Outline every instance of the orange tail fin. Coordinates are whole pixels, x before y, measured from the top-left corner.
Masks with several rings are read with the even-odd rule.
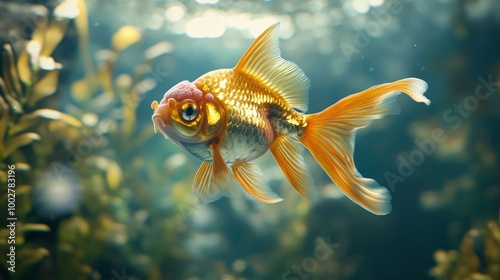
[[[385,215],[391,211],[390,194],[388,190],[380,185],[373,179],[363,178],[356,168],[353,158],[355,135],[357,129],[365,127],[373,120],[378,119],[388,114],[396,114],[400,111],[396,98],[400,92],[404,92],[414,100],[429,105],[430,101],[423,95],[427,88],[427,82],[413,78],[409,78],[390,83],[375,86],[359,93],[348,96],[321,112],[314,114],[308,115],[308,122],[303,131],[303,136],[299,140],[312,154],[320,165],[338,187],[353,201],[367,210],[378,215]]]

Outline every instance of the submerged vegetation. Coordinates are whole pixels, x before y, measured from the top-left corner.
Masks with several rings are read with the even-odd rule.
[[[160,98],[167,86],[179,82],[176,72],[192,66],[195,73],[217,68],[204,65],[219,59],[225,62],[229,55],[217,49],[218,58],[212,58],[213,41],[198,39],[204,29],[213,37],[221,36],[220,29],[207,27],[212,22],[221,27],[217,16],[249,22],[248,28],[281,19],[284,33],[294,38],[283,48],[287,54],[309,58],[300,62],[312,80],[324,72],[337,77],[347,77],[345,73],[366,68],[369,51],[384,45],[383,33],[369,38],[370,48],[355,48],[366,55],[356,61],[357,52],[351,54],[349,64],[334,41],[350,42],[361,33],[343,32],[350,26],[373,26],[363,4],[342,12],[350,1],[313,1],[314,5],[288,4],[281,10],[278,1],[190,1],[170,1],[160,8],[155,1],[67,1],[44,1],[44,5],[19,4],[14,1],[0,2],[0,52],[0,220],[8,221],[8,171],[15,167],[15,235],[16,273],[10,273],[8,260],[10,228],[0,228],[0,279],[201,279],[371,279],[381,271],[387,277],[414,275],[439,279],[500,279],[500,234],[498,222],[491,221],[498,210],[499,191],[498,156],[498,128],[498,95],[494,95],[469,117],[461,119],[457,129],[447,127],[441,113],[456,108],[449,104],[438,107],[441,90],[431,78],[436,72],[417,72],[431,84],[429,95],[434,104],[412,123],[389,119],[377,123],[405,126],[374,133],[374,142],[360,136],[360,172],[367,175],[382,174],[390,167],[392,159],[409,159],[416,149],[407,138],[426,139],[436,127],[443,128],[447,137],[445,144],[433,143],[432,154],[425,153],[421,163],[399,182],[402,187],[393,192],[395,211],[385,218],[375,217],[353,206],[330,182],[309,156],[305,158],[321,194],[318,203],[313,204],[294,193],[272,160],[262,159],[271,186],[286,200],[273,206],[246,199],[223,199],[208,205],[200,205],[191,194],[192,179],[199,163],[154,133],[149,102]],[[451,55],[441,67],[452,77],[450,95],[458,102],[465,100],[478,84],[475,80],[464,86],[464,69],[471,69],[467,55],[459,52]],[[114,16],[109,25],[99,21],[89,22],[89,5],[94,5],[94,13],[122,7],[130,5],[124,13],[138,18]],[[311,107],[324,108],[323,99],[329,99],[332,84],[328,81],[328,91],[313,83]],[[228,51],[244,51],[243,41],[231,31],[241,29],[236,23],[227,28]],[[480,74],[487,79],[500,80],[498,57],[488,58],[488,71]],[[397,69],[407,63],[401,53],[380,64],[380,69],[392,64]],[[334,86],[350,88],[367,81],[349,76]],[[478,1],[466,1],[477,18],[480,12],[488,14]],[[241,7],[266,11],[261,19],[237,10]],[[453,29],[462,39],[467,37],[468,24],[461,24]],[[298,46],[313,40],[320,42],[310,52]],[[202,54],[177,52],[191,44]],[[172,32],[168,36],[156,35],[163,24]],[[401,15],[409,15],[413,7],[405,1]],[[370,8],[387,17],[382,4]],[[386,28],[399,36],[397,23]],[[432,67],[422,58],[418,68]],[[421,3],[420,12],[436,3]],[[279,16],[269,17],[272,9],[282,12]],[[99,36],[90,36],[96,28],[103,32]],[[159,24],[157,15],[165,16],[165,23]],[[390,14],[391,25],[400,14]],[[367,74],[378,79],[378,70]],[[470,71],[465,76],[477,77],[478,73]],[[191,79],[194,75],[182,73],[182,78]],[[471,12],[455,13],[470,18]],[[341,26],[342,18],[351,20]],[[373,168],[375,162],[386,165]]]
[[[462,240],[458,251],[452,250],[449,251],[439,250],[435,252],[434,257],[437,265],[429,272],[438,279],[460,279],[483,280],[489,280],[500,279],[500,226],[494,221],[489,221],[486,229],[473,229],[466,233]]]
[[[154,228],[148,228],[143,225],[156,215],[148,206],[152,198],[147,189],[152,177],[161,178],[150,172],[161,172],[155,168],[148,168],[140,149],[154,132],[149,126],[138,126],[136,122],[136,110],[143,94],[154,86],[155,81],[146,75],[153,60],[171,49],[171,45],[165,42],[151,47],[133,75],[124,74],[114,77],[113,68],[121,50],[140,40],[140,31],[130,26],[120,28],[112,39],[112,50],[103,50],[96,73],[92,64],[85,63],[86,77],[73,83],[71,90],[73,104],[66,108],[67,114],[55,109],[64,95],[58,90],[60,73],[65,66],[55,61],[51,55],[65,35],[68,26],[77,31],[82,57],[88,57],[88,28],[84,1],[67,1],[55,7],[46,23],[37,27],[16,57],[9,43],[2,45],[2,68],[0,106],[0,155],[2,159],[0,178],[2,185],[7,185],[8,166],[15,165],[16,179],[16,247],[18,264],[14,278],[24,279],[35,271],[41,272],[41,278],[72,279],[102,278],[98,269],[109,276],[116,271],[120,273],[123,265],[143,278],[158,279],[161,271],[153,265],[172,258],[171,251],[160,249],[171,246],[173,238],[157,238],[153,235],[164,236],[174,228],[170,219]],[[1,229],[2,253],[8,249],[9,229]],[[113,263],[103,264],[99,259],[115,253],[119,257]],[[2,188],[2,206],[7,203],[7,189]],[[6,256],[2,255],[2,265],[7,268]],[[2,219],[6,219],[7,211],[2,211]],[[146,244],[153,240],[159,240],[153,244]],[[41,269],[48,264],[51,269]],[[141,253],[145,248],[150,254]]]
[[[43,100],[56,92],[61,65],[50,56],[59,42],[69,20],[65,19],[51,20],[46,26],[37,30],[33,33],[33,39],[23,48],[16,61],[11,44],[5,44],[1,46],[2,65],[0,81],[0,154],[2,161],[0,165],[0,182],[3,186],[7,186],[7,182],[15,184],[15,188],[1,188],[2,209],[1,218],[5,221],[9,216],[17,218],[15,225],[15,241],[7,238],[12,235],[10,228],[1,228],[0,233],[1,240],[0,245],[2,252],[12,252],[11,245],[15,244],[16,249],[18,277],[26,277],[22,274],[31,266],[39,262],[50,255],[49,250],[36,242],[30,242],[28,235],[37,232],[50,232],[50,227],[33,217],[33,196],[35,178],[40,175],[40,170],[49,163],[50,157],[37,156],[40,146],[36,147],[33,142],[39,142],[47,149],[63,139],[56,137],[52,138],[48,134],[56,134],[67,128],[78,128],[82,125],[79,120],[72,116],[50,108],[42,108]],[[9,258],[4,253],[1,257],[3,266],[7,267]],[[10,206],[7,212],[7,201],[14,201],[16,206]],[[15,181],[8,180],[14,174]]]

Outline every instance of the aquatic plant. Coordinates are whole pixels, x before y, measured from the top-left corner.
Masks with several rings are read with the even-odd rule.
[[[2,188],[0,196],[1,204],[9,212],[2,212],[1,216],[5,221],[7,217],[16,218],[14,229],[4,228],[0,229],[0,248],[5,252],[14,251],[16,258],[15,263],[8,264],[5,254],[1,256],[3,267],[10,268],[14,266],[17,272],[16,277],[22,277],[27,268],[49,255],[49,251],[42,245],[27,240],[27,235],[33,232],[47,232],[51,229],[46,224],[40,223],[32,215],[33,203],[32,199],[33,185],[39,170],[49,162],[51,157],[40,157],[36,152],[42,148],[31,144],[38,141],[45,147],[53,144],[55,140],[49,140],[48,134],[53,134],[62,129],[69,127],[77,128],[81,126],[81,122],[72,116],[51,108],[41,108],[44,100],[55,93],[57,89],[59,73],[62,65],[54,61],[51,54],[61,40],[70,18],[52,19],[45,25],[34,31],[32,38],[25,46],[16,59],[10,43],[1,46],[2,65],[0,79],[0,157],[2,161],[0,165],[0,183],[6,187],[8,181],[12,187]],[[15,242],[11,243],[7,237],[12,235],[15,230]]]
[[[65,265],[57,265],[55,273],[59,279],[99,276],[104,278],[111,277],[125,269],[127,274],[150,279],[157,279],[164,275],[175,277],[182,269],[172,267],[171,263],[180,263],[189,256],[174,244],[186,229],[183,225],[184,211],[179,205],[192,196],[189,191],[169,197],[171,190],[165,186],[186,186],[185,178],[179,173],[182,162],[176,154],[164,160],[163,156],[148,148],[153,134],[152,125],[144,125],[138,121],[138,108],[146,93],[158,82],[166,77],[167,73],[159,71],[151,65],[158,57],[171,51],[172,45],[168,42],[160,42],[145,50],[142,62],[132,71],[119,74],[115,72],[116,64],[131,58],[126,53],[127,49],[141,41],[142,34],[135,26],[123,26],[116,31],[110,42],[111,49],[102,49],[97,52],[97,67],[85,61],[85,76],[71,84],[71,101],[65,108],[83,122],[79,131],[66,138],[64,155],[50,165],[54,169],[51,177],[75,177],[80,187],[80,201],[75,205],[71,216],[62,219],[56,229],[57,233],[56,260],[64,260]],[[77,23],[80,37],[85,37],[87,27]],[[80,48],[81,56],[86,57],[88,46]],[[88,42],[88,38],[80,38],[80,42]]]
[[[462,279],[487,280],[500,279],[500,226],[494,221],[488,221],[487,228],[475,229],[469,230],[464,236],[458,250],[449,250],[451,251],[439,250],[433,255],[437,265],[430,270],[430,274],[437,279]]]
[[[26,267],[43,259],[54,267],[41,275],[64,279],[75,279],[113,276],[124,273],[150,279],[159,279],[163,275],[174,276],[182,270],[164,264],[179,263],[188,256],[180,250],[169,250],[185,229],[182,225],[183,214],[181,208],[170,200],[162,201],[169,194],[161,191],[165,184],[182,184],[183,176],[165,176],[179,171],[179,162],[166,161],[166,169],[158,168],[163,160],[161,155],[156,155],[156,161],[147,161],[143,148],[153,134],[152,126],[137,125],[138,106],[146,93],[168,74],[152,68],[152,61],[173,49],[169,42],[161,42],[144,51],[144,62],[137,66],[133,74],[114,74],[115,63],[123,58],[119,54],[142,39],[140,31],[132,26],[124,26],[117,31],[111,41],[112,50],[100,50],[97,56],[98,66],[96,71],[88,51],[89,46],[87,13],[84,1],[65,1],[55,8],[47,25],[39,26],[16,60],[9,45],[3,46],[2,57],[0,133],[0,155],[2,159],[1,182],[6,183],[9,165],[14,164],[17,172],[29,171],[19,176],[16,191],[19,208],[16,212],[18,220],[16,246],[20,272],[14,275],[21,278],[31,273]],[[72,17],[74,19],[85,76],[71,85],[72,102],[64,107],[70,115],[51,108],[42,108],[43,104],[57,106],[60,100],[69,97],[56,94],[62,65],[50,56],[62,39]],[[42,241],[31,238],[25,242],[24,237],[29,231],[50,231]],[[1,229],[2,248],[7,249],[8,229]],[[7,202],[7,193],[2,191],[2,204]],[[151,185],[160,187],[150,189]],[[32,271],[41,271],[35,267]],[[44,221],[48,224],[35,223]]]

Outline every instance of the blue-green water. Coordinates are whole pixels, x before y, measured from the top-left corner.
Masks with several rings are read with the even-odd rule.
[[[27,121],[22,115],[44,108],[59,110],[81,121],[79,126],[61,117],[45,117],[24,131],[37,133],[41,139],[18,148],[3,159],[2,170],[7,171],[7,165],[17,165],[17,215],[16,272],[8,271],[8,231],[1,232],[1,279],[500,279],[500,240],[496,228],[500,222],[499,131],[500,81],[500,3],[494,0],[432,1],[375,0],[335,1],[209,1],[85,1],[86,11],[68,1],[65,9],[56,10],[62,1],[44,1],[18,6],[17,0],[0,3],[1,42],[12,44],[17,62],[33,40],[40,43],[42,56],[51,57],[61,65],[54,92],[30,105],[20,99],[25,113],[14,114],[5,89],[1,94],[8,107],[2,107],[2,115],[11,114],[1,154],[8,150],[8,142],[19,132],[12,128]],[[358,172],[388,188],[392,194],[392,212],[384,217],[371,214],[350,201],[333,184],[308,152],[305,157],[320,197],[315,204],[301,197],[288,183],[269,154],[256,161],[266,173],[267,182],[285,201],[270,206],[247,198],[222,199],[204,206],[196,202],[190,188],[200,161],[153,131],[151,102],[161,99],[166,90],[183,80],[191,81],[211,70],[233,67],[255,37],[276,21],[281,21],[281,56],[296,63],[311,80],[309,112],[318,112],[348,95],[376,85],[408,77],[423,78],[429,85],[426,95],[432,102],[429,107],[400,95],[401,113],[378,120],[357,133],[354,157]],[[31,56],[32,64],[18,63],[21,91],[28,95],[43,91],[35,88],[53,70],[47,62],[42,63]],[[63,36],[60,42],[52,37],[40,41],[36,34],[56,22],[64,22],[60,14],[68,16],[67,27],[59,27]],[[7,220],[7,198],[3,198],[2,219]],[[33,85],[23,79],[23,69],[31,73]],[[22,230],[22,225],[39,224],[41,228]],[[43,51],[54,40],[56,46],[52,53]],[[2,69],[2,79],[8,80],[8,70]],[[18,190],[26,185],[26,194]],[[1,65],[8,65],[4,55]]]

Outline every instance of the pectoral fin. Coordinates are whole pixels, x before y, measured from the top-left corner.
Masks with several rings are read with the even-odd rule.
[[[211,163],[203,162],[196,174],[194,179],[193,188],[193,192],[200,202],[205,203],[211,202],[216,200],[220,198],[220,186],[215,186],[212,184],[213,166]]]
[[[203,203],[208,203],[219,199],[223,196],[239,196],[240,192],[236,188],[232,187],[238,185],[234,181],[230,170],[221,155],[217,145],[214,143],[210,145],[213,152],[213,163],[203,162],[196,174],[193,185],[193,194]]]

